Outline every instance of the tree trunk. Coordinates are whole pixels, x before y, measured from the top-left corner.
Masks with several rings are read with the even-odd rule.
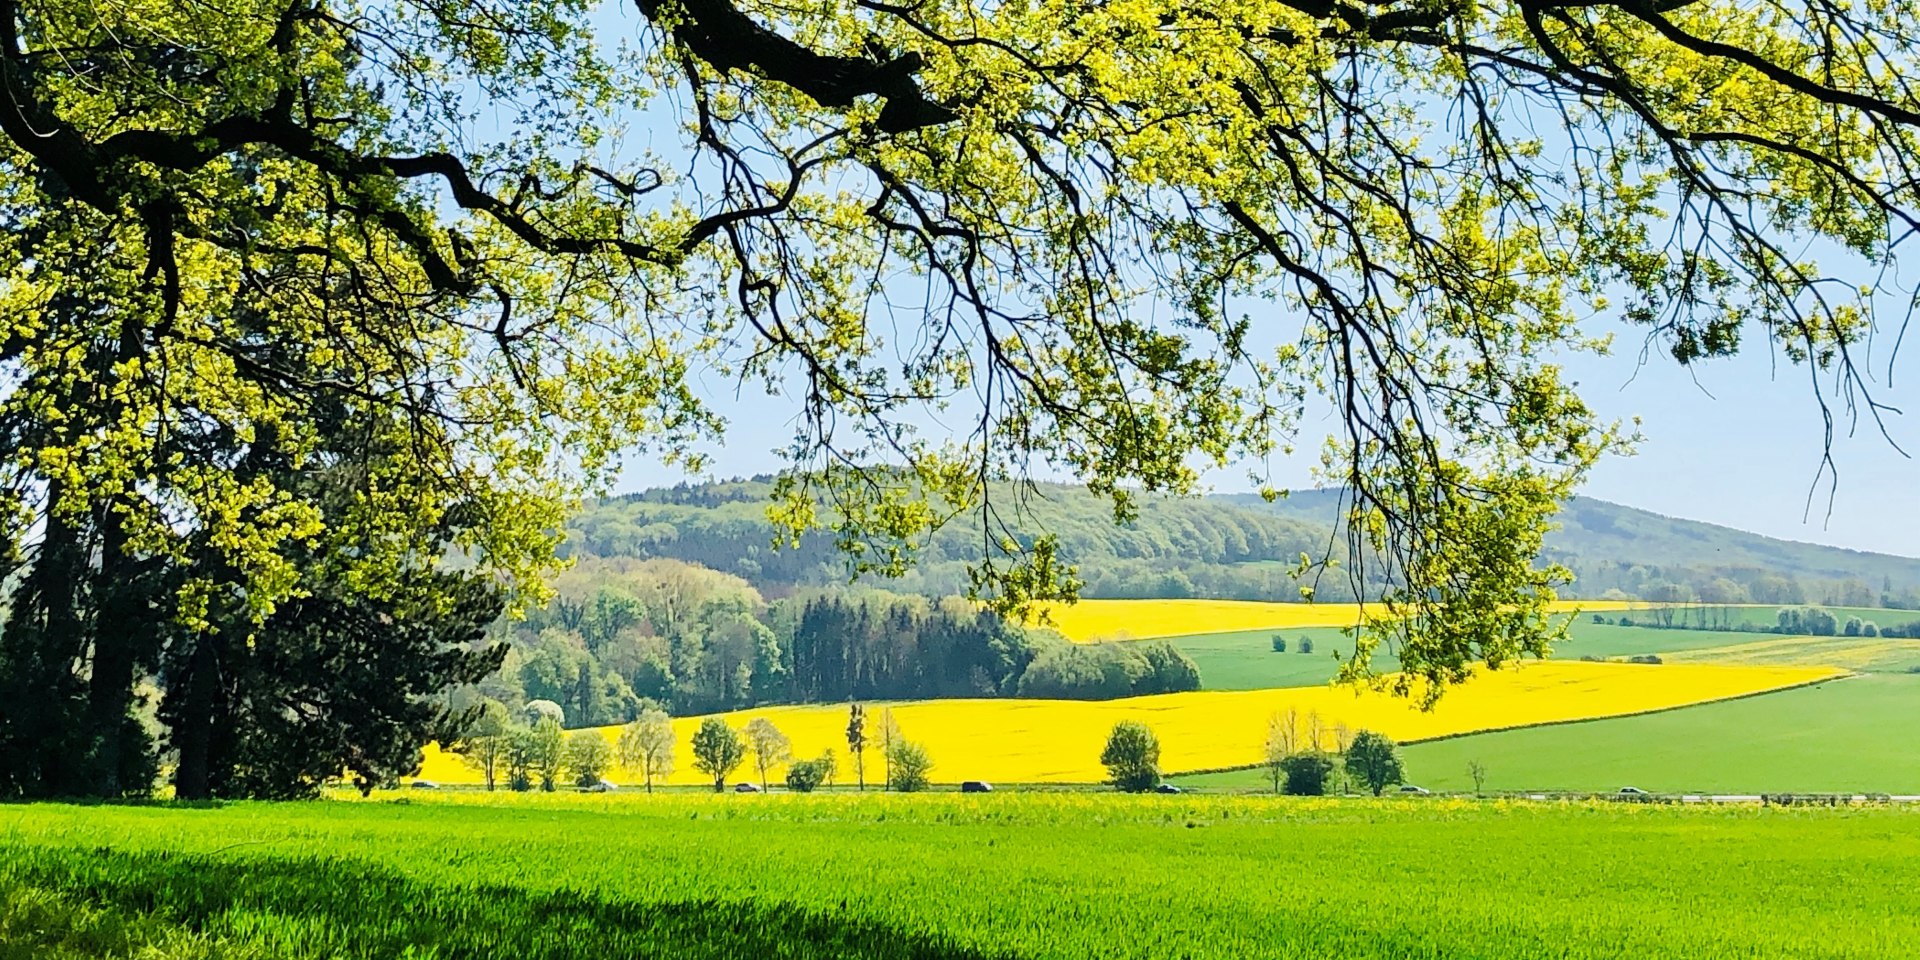
[[[174,685],[168,692],[169,699],[177,702],[172,730],[172,742],[178,754],[174,780],[176,798],[184,800],[211,800],[214,729],[220,691],[217,639],[207,634],[194,637],[186,674],[175,679]]]
[[[141,747],[127,742],[136,666],[135,633],[144,625],[137,609],[140,592],[129,561],[123,524],[111,502],[100,508],[97,519],[101,535],[100,563],[95,600],[95,619],[85,727],[91,734],[94,746],[90,756],[87,792],[103,798],[116,798],[143,785],[121,783],[125,751]]]

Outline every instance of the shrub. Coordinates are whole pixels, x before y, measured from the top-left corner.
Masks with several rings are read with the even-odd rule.
[[[1109,771],[1109,782],[1119,790],[1127,792],[1143,792],[1157,786],[1160,781],[1158,766],[1160,747],[1157,738],[1145,724],[1135,720],[1121,720],[1114,725],[1100,759]]]
[[[890,789],[900,792],[918,792],[926,789],[929,784],[929,776],[933,763],[925,748],[920,744],[903,740],[895,742],[889,754]]]
[[[566,742],[565,767],[574,774],[575,786],[590,787],[599,783],[612,760],[612,748],[603,736],[592,730],[581,730],[572,734]]]
[[[1302,796],[1321,796],[1325,794],[1328,780],[1335,767],[1333,758],[1317,750],[1293,754],[1281,761],[1282,771],[1285,777],[1284,792],[1289,795]]]
[[[1282,636],[1276,635],[1271,638],[1272,648],[1273,652],[1285,653],[1287,648],[1287,640]]]
[[[794,792],[811,793],[825,781],[827,773],[825,761],[817,760],[797,760],[789,764],[786,776],[786,786]]]
[[[1305,654],[1312,654],[1314,647],[1313,640],[1309,637],[1302,637],[1299,642],[1298,647],[1300,653]]]

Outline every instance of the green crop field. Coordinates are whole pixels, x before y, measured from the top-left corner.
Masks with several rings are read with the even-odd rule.
[[[1272,629],[1169,637],[1199,668],[1204,690],[1246,690],[1308,685],[1326,682],[1334,677],[1339,667],[1333,653],[1351,653],[1352,642],[1338,627]],[[1283,653],[1272,650],[1272,638],[1277,635],[1286,639],[1288,649]],[[1383,655],[1376,666],[1383,670],[1397,668],[1397,660]],[[1302,638],[1313,641],[1313,653],[1300,653]]]
[[[36,806],[5,810],[0,869],[0,958],[348,958],[873,957],[1568,958],[1888,958],[1920,941],[1920,813],[1895,808],[1805,811],[1415,800],[1335,803],[1273,799],[1005,793],[986,796],[449,796],[411,804],[330,802],[203,809]]]
[[[1659,792],[1737,793],[1842,791],[1920,793],[1920,754],[1909,735],[1920,718],[1920,675],[1872,675],[1830,682],[1811,687],[1639,716],[1476,735],[1404,747],[1407,780],[1433,790],[1472,790],[1468,762],[1484,764],[1488,791],[1568,790],[1609,792],[1627,784]],[[1264,789],[1267,782],[1260,771],[1239,771],[1179,778],[1181,784],[1227,789]]]
[[[1290,628],[1190,635],[1169,638],[1199,666],[1203,688],[1213,690],[1243,690],[1316,684],[1331,680],[1339,668],[1333,653],[1351,653],[1352,641],[1338,628]],[[1611,658],[1719,648],[1778,638],[1766,634],[1621,626],[1595,623],[1583,615],[1571,623],[1569,640],[1557,646],[1553,656],[1569,660],[1585,656]],[[1381,672],[1397,669],[1397,660],[1384,650],[1374,664]],[[1273,652],[1271,641],[1276,634],[1287,639],[1286,652]],[[1312,654],[1299,653],[1301,638],[1310,638],[1315,646]]]

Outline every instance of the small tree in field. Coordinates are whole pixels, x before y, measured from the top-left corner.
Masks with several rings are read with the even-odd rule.
[[[566,760],[566,737],[559,723],[550,717],[540,720],[526,735],[527,771],[537,779],[543,791],[552,792],[564,768]]]
[[[835,786],[838,769],[837,757],[832,748],[826,748],[814,762],[819,765],[823,773],[823,785],[829,787]]]
[[[856,775],[860,791],[864,791],[864,753],[867,743],[864,708],[859,704],[850,704],[849,719],[846,730],[846,739],[848,750]]]
[[[767,786],[768,771],[775,766],[786,763],[792,759],[791,741],[767,718],[756,718],[747,724],[745,731],[748,748],[753,755],[763,789]]]
[[[1270,716],[1263,754],[1263,763],[1274,793],[1280,793],[1285,779],[1283,761],[1295,751],[1298,734],[1298,713],[1293,707],[1284,712],[1276,712]]]
[[[1484,795],[1484,784],[1486,773],[1485,765],[1477,759],[1468,761],[1468,772],[1474,784],[1476,796]]]
[[[1271,638],[1272,652],[1283,653],[1287,651],[1287,642],[1284,636],[1275,634]]]
[[[887,763],[890,789],[908,793],[922,791],[928,787],[933,763],[924,746],[907,740],[896,738],[888,752]]]
[[[590,787],[599,783],[613,759],[613,749],[601,734],[593,730],[582,730],[570,735],[566,745],[566,769],[572,773],[576,787]]]
[[[894,778],[892,766],[894,760],[895,746],[903,741],[903,734],[890,708],[885,708],[881,715],[878,733],[878,739],[885,766],[885,780],[889,789],[893,789]]]
[[[1282,766],[1285,776],[1284,792],[1289,795],[1300,796],[1325,796],[1328,780],[1334,769],[1334,761],[1327,754],[1314,750],[1294,754],[1283,761]]]
[[[673,770],[673,746],[675,737],[670,718],[664,711],[656,708],[649,708],[623,729],[617,749],[619,763],[624,769],[641,772],[647,792],[651,793],[654,779],[667,777]]]
[[[1160,781],[1158,766],[1160,746],[1154,734],[1143,722],[1123,719],[1114,725],[1100,759],[1109,771],[1109,782],[1118,789],[1127,792],[1143,792],[1156,786]]]
[[[1313,654],[1314,644],[1310,637],[1302,637],[1297,647],[1298,651],[1303,654]]]
[[[739,733],[717,717],[707,717],[694,735],[691,742],[697,770],[712,777],[715,792],[723,792],[726,778],[744,761],[746,754],[746,743]]]
[[[482,775],[487,791],[495,790],[498,776],[506,767],[510,749],[510,724],[508,712],[504,705],[494,700],[486,700],[480,714],[454,748],[466,766]]]
[[[1380,733],[1363,730],[1355,736],[1345,756],[1345,766],[1349,775],[1370,789],[1374,796],[1379,796],[1387,785],[1403,782],[1403,770],[1395,742]]]

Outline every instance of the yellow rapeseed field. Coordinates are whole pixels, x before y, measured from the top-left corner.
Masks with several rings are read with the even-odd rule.
[[[1359,621],[1359,605],[1348,603],[1286,603],[1251,601],[1176,599],[1085,599],[1073,604],[1051,604],[1043,606],[1051,626],[1076,643],[1113,639],[1141,639],[1251,630],[1350,626]],[[1631,601],[1576,600],[1555,602],[1554,609],[1559,612],[1600,612],[1641,608],[1647,604]]]
[[[1920,664],[1920,639],[1872,637],[1825,637],[1802,636],[1772,638],[1743,643],[1662,654],[1663,661],[1685,663],[1704,662],[1774,666],[1827,665],[1862,671],[1896,671]]]
[[[1173,773],[1251,764],[1259,761],[1270,715],[1292,708],[1305,726],[1317,715],[1329,747],[1338,727],[1377,730],[1404,742],[1477,731],[1643,712],[1766,691],[1842,675],[1836,668],[1691,665],[1644,665],[1543,660],[1486,672],[1451,692],[1429,713],[1391,695],[1332,686],[1171,694],[1101,702],[1025,700],[945,700],[869,706],[869,735],[877,735],[882,711],[889,708],[906,738],[925,744],[935,763],[934,780],[946,783],[975,778],[1003,782],[1086,783],[1105,779],[1097,757],[1112,725],[1123,718],[1145,721],[1162,740],[1162,770]],[[831,747],[839,757],[841,778],[853,779],[844,739],[847,708],[837,705],[778,707],[735,712],[722,717],[737,729],[756,717],[767,717],[792,739],[796,756],[812,757]],[[705,778],[694,769],[689,742],[700,718],[676,719],[678,742],[673,784],[700,784]],[[456,758],[431,750],[422,776],[445,783],[474,783],[479,779]],[[868,782],[879,781],[881,764],[877,748],[868,757]],[[734,781],[753,778],[750,762],[733,776]],[[619,728],[604,728],[601,734],[617,739]],[[632,781],[631,775],[614,773],[615,780]]]

